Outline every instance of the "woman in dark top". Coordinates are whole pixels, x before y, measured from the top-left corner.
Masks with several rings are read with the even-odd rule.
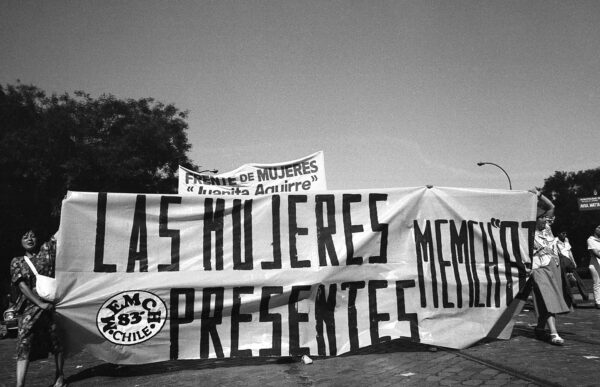
[[[17,340],[17,365],[16,370],[17,386],[24,386],[26,374],[30,359],[33,343],[37,345],[46,341],[49,345],[50,352],[54,353],[56,366],[56,377],[54,387],[66,386],[63,371],[64,358],[62,346],[57,332],[57,328],[54,317],[54,305],[41,299],[37,294],[35,286],[36,282],[35,274],[31,270],[24,257],[14,257],[11,263],[11,284],[17,288],[18,298],[15,307],[20,316]],[[38,251],[38,244],[36,235],[33,230],[29,230],[21,236],[21,243],[25,254],[35,267],[39,274],[49,276],[54,276],[54,269],[56,246],[54,237]]]

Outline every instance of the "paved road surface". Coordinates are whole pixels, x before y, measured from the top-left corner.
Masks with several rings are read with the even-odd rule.
[[[573,313],[558,318],[559,331],[566,341],[565,347],[556,347],[534,338],[531,326],[535,321],[534,312],[527,307],[518,318],[511,340],[483,342],[462,351],[435,348],[399,340],[338,357],[313,358],[313,363],[308,365],[295,358],[267,358],[175,361],[135,366],[121,366],[103,363],[84,353],[78,354],[68,360],[65,369],[69,384],[75,386],[300,386],[441,386],[449,385],[472,386],[533,386],[537,385],[574,386],[600,386],[600,310],[590,306],[577,308]],[[13,386],[15,382],[14,338],[0,339],[0,385]],[[29,386],[49,386],[53,380],[54,360],[51,358],[31,363],[27,381]]]

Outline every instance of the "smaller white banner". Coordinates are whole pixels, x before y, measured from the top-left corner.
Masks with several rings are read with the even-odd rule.
[[[246,164],[232,171],[219,174],[209,174],[199,173],[179,166],[179,175],[178,194],[183,195],[257,195],[284,193],[292,193],[327,190],[323,151],[320,151],[297,160],[271,164]]]

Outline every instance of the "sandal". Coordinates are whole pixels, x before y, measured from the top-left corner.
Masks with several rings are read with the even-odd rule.
[[[564,343],[564,339],[563,339],[556,333],[552,333],[554,334],[550,334],[550,343],[553,345],[562,346]]]

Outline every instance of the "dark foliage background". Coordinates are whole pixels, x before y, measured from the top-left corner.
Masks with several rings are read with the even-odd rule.
[[[84,93],[49,95],[35,86],[19,84],[0,86],[0,278],[5,295],[9,284],[9,265],[12,257],[23,254],[19,239],[24,228],[35,227],[41,235],[40,244],[58,229],[61,202],[67,191],[96,191],[152,193],[177,193],[177,179],[175,175],[179,165],[192,169],[198,169],[188,158],[187,153],[191,148],[187,136],[187,112],[179,111],[175,106],[158,102],[151,98],[122,100],[110,95],[93,98]],[[1,306],[5,306],[7,297],[3,297]]]

